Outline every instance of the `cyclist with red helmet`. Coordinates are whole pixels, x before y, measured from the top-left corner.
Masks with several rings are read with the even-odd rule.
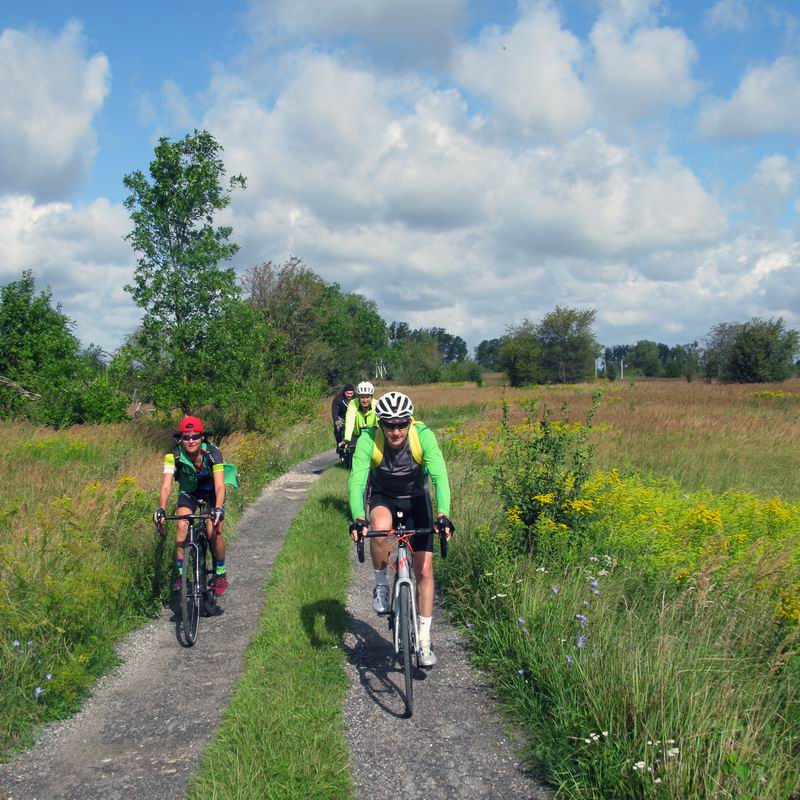
[[[226,489],[225,482],[225,466],[220,448],[208,442],[202,420],[193,416],[185,416],[180,423],[177,446],[165,455],[159,508],[154,515],[155,522],[160,525],[166,516],[166,505],[169,499],[174,477],[178,480],[179,488],[176,515],[190,515],[194,513],[200,499],[205,500],[212,516],[207,525],[208,535],[215,566],[215,594],[222,597],[228,587],[225,563],[225,545],[222,533]],[[188,531],[188,522],[180,519],[177,523],[175,554],[177,577],[172,586],[174,591],[180,591],[180,576],[183,569],[184,546]]]
[[[434,529],[449,538],[455,528],[450,520],[450,492],[445,462],[433,431],[413,417],[414,406],[410,398],[401,392],[391,391],[382,396],[374,406],[380,427],[364,430],[355,451],[348,487],[350,509],[354,521],[351,531],[355,541],[362,529],[389,530],[393,528],[397,512],[402,511],[404,520],[410,529]],[[431,626],[434,602],[433,551],[433,533],[419,533],[412,536],[413,567],[417,583],[420,641],[419,666],[433,667],[438,661],[431,644]],[[377,614],[387,614],[390,609],[387,569],[392,542],[390,538],[370,538],[370,550],[375,576],[372,605]],[[429,478],[434,483],[439,517],[434,524],[429,491]],[[368,502],[365,508],[365,492],[368,482],[370,486]]]

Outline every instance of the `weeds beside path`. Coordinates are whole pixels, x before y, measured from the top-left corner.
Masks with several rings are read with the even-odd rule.
[[[225,615],[202,620],[199,640],[192,649],[181,648],[176,639],[175,628],[166,609],[161,619],[130,636],[122,649],[124,665],[99,683],[91,699],[76,717],[49,727],[39,744],[0,769],[0,797],[38,797],[56,800],[130,797],[158,799],[185,796],[187,782],[221,717],[242,667],[242,653],[258,622],[264,579],[276,557],[289,523],[319,470],[334,458],[330,452],[310,461],[275,481],[255,504],[249,507],[239,526],[238,534],[228,553],[232,585],[224,601]]]

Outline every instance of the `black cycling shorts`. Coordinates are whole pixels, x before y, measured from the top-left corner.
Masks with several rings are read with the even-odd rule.
[[[429,529],[433,527],[432,508],[430,498],[427,493],[405,498],[396,498],[380,494],[374,491],[369,495],[368,506],[369,511],[378,506],[386,507],[391,513],[394,524],[398,523],[397,511],[403,511],[403,522],[407,528],[413,528]],[[433,552],[433,532],[416,534],[410,539],[411,547],[414,552],[420,551]]]
[[[204,492],[199,492],[195,494],[191,494],[187,492],[180,492],[178,497],[177,504],[177,508],[185,507],[191,509],[192,515],[196,511],[199,501],[204,500],[207,505],[207,511],[210,512],[215,507],[216,501],[216,493],[212,492],[208,493]]]

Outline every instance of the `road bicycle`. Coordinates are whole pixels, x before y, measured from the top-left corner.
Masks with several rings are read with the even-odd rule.
[[[206,502],[199,499],[196,513],[189,515],[166,515],[163,520],[184,520],[188,522],[187,538],[184,543],[184,561],[180,584],[180,599],[183,637],[188,646],[192,646],[197,638],[200,615],[212,616],[217,613],[217,599],[215,591],[215,572],[205,523],[212,517],[206,510]]]
[[[392,552],[394,559],[392,567],[395,577],[388,617],[388,625],[393,634],[394,653],[400,655],[404,674],[404,687],[405,717],[410,718],[413,713],[413,675],[412,656],[419,670],[419,633],[416,603],[416,581],[413,569],[411,539],[417,533],[425,535],[438,532],[434,528],[407,529],[403,521],[403,512],[397,511],[396,528],[389,530],[369,530],[361,533],[356,542],[357,553],[359,562],[364,564],[364,538],[392,537],[394,541]],[[448,544],[446,536],[440,535],[440,551],[443,558],[447,555]]]

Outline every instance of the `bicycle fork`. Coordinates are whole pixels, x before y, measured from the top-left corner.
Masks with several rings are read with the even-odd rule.
[[[419,630],[416,601],[416,590],[414,581],[411,575],[408,552],[403,550],[398,557],[397,570],[397,575],[394,586],[393,607],[393,637],[395,654],[399,653],[400,646],[399,637],[399,627],[396,618],[398,612],[400,589],[402,585],[408,585],[411,605],[411,618],[413,627],[415,655],[418,648],[419,636]]]

